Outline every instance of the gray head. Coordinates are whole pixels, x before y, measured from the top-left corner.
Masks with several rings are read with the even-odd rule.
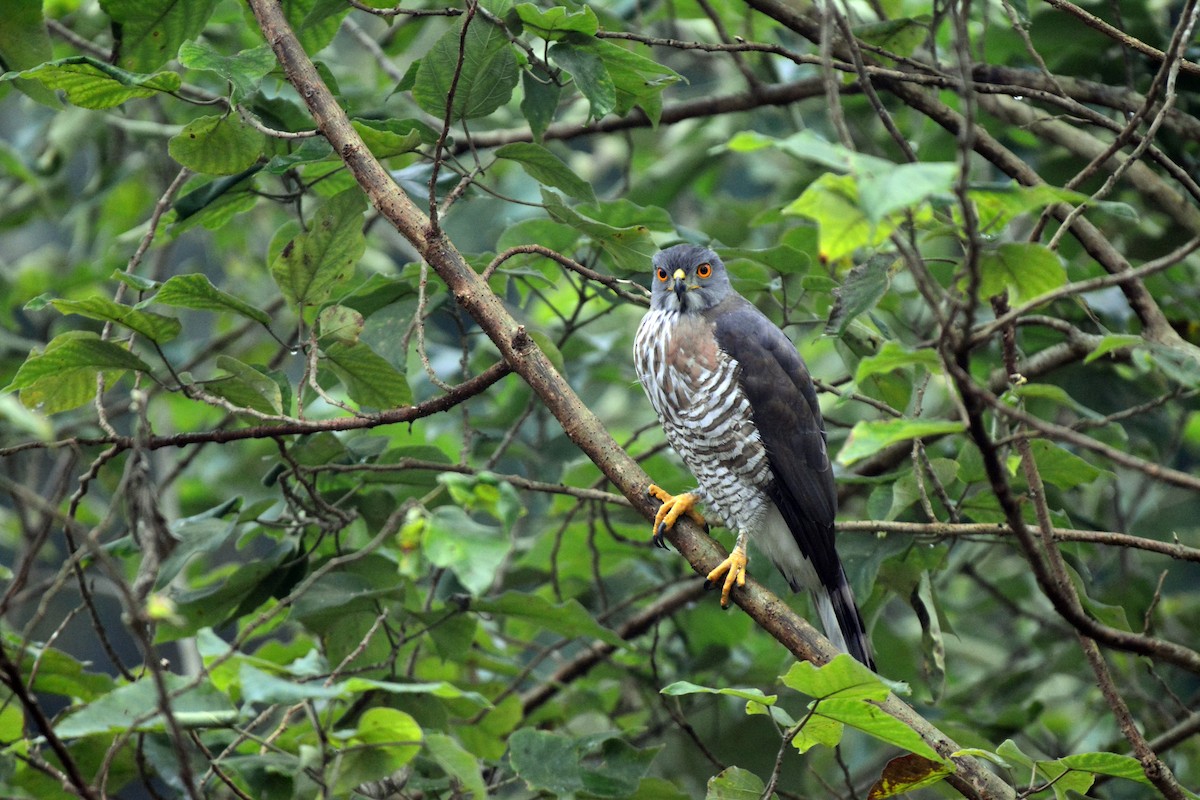
[[[733,292],[724,264],[714,252],[706,248],[688,244],[682,244],[671,247],[656,254],[653,259],[652,291],[651,308],[656,310],[679,311],[686,313],[698,313],[718,304]]]

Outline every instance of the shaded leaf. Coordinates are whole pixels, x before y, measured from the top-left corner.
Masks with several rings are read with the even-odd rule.
[[[714,688],[699,685],[686,681],[676,681],[661,689],[659,693],[670,696],[679,696],[698,693],[716,694],[730,696],[767,705],[773,705],[777,699],[777,695],[765,695],[761,690],[754,688],[742,689],[730,687]]]
[[[174,276],[161,285],[153,297],[139,305],[139,308],[150,302],[176,307],[182,307],[200,310],[223,311],[230,311],[265,325],[269,325],[271,318],[266,312],[253,306],[237,297],[214,286],[205,274],[194,273]]]
[[[302,231],[289,239],[271,263],[271,272],[285,297],[294,305],[312,305],[325,301],[335,288],[346,281],[365,249],[365,239],[362,229],[366,200],[360,189],[355,187],[337,194],[322,203],[314,215],[308,231]]]
[[[837,457],[838,463],[848,466],[881,450],[895,443],[913,439],[961,432],[965,429],[963,422],[948,420],[899,420],[861,421],[855,424]]]
[[[79,300],[55,299],[50,303],[63,314],[74,314],[100,321],[116,323],[157,343],[163,343],[176,337],[182,329],[181,323],[177,319],[127,306],[98,295]]]
[[[277,65],[276,58],[269,45],[263,44],[256,47],[243,50],[231,56],[225,56],[201,38],[200,40],[183,42],[179,50],[178,57],[181,64],[190,69],[214,72],[230,83],[233,88],[230,99],[235,103],[240,102],[254,92],[262,78],[272,71]]]
[[[511,542],[498,526],[486,525],[476,521],[458,506],[440,506],[429,516],[422,544],[424,555],[436,566],[450,569],[466,589],[473,594],[482,594],[490,587],[500,566],[511,548]]]
[[[537,595],[511,591],[497,597],[477,598],[471,601],[470,608],[477,612],[495,614],[521,620],[567,637],[597,639],[611,645],[622,648],[628,647],[627,643],[613,632],[599,624],[577,600],[571,599],[559,604],[554,604]]]
[[[520,142],[502,146],[495,151],[496,157],[516,161],[529,175],[540,183],[561,190],[571,197],[583,200],[595,200],[595,195],[591,185],[574,174],[564,162],[548,149],[537,144]]]
[[[447,775],[453,779],[463,791],[479,800],[484,800],[488,795],[486,784],[483,779],[479,760],[472,754],[463,748],[451,737],[440,733],[426,734],[425,745],[430,754]]]
[[[557,111],[562,89],[543,68],[537,65],[531,65],[529,69],[522,72],[522,100],[520,106],[521,111],[529,125],[534,141],[541,141],[545,132],[554,118]]]
[[[1130,334],[1110,334],[1104,336],[1099,343],[1084,359],[1083,363],[1088,364],[1105,355],[1117,350],[1136,347],[1146,342],[1141,336]]]
[[[8,70],[23,70],[51,60],[53,51],[44,20],[42,0],[10,0],[5,5],[4,25],[0,25],[0,61]],[[59,105],[56,95],[39,83],[24,79],[16,79],[13,84],[21,91],[40,103],[54,107]]]
[[[117,688],[59,720],[54,727],[58,736],[68,739],[84,736],[112,734],[131,730],[148,731],[163,731],[166,723],[156,710],[160,707],[159,695],[153,679],[145,677],[140,680]],[[237,714],[228,697],[206,681],[192,687],[192,678],[167,672],[161,676],[172,695],[171,708],[176,722],[184,728],[222,726],[235,721]]]
[[[518,80],[519,74],[513,49],[502,28],[478,21],[468,26],[464,39],[459,28],[451,29],[439,38],[420,62],[412,92],[417,104],[425,111],[438,119],[445,118],[447,101],[454,76],[458,72],[451,117],[457,121],[487,116],[509,101]],[[462,67],[458,70],[461,43]]]
[[[617,103],[617,93],[615,84],[602,58],[593,48],[568,42],[558,42],[551,47],[549,53],[552,60],[573,78],[578,89],[589,102],[590,116],[596,120],[615,110]]]
[[[734,766],[725,769],[717,775],[709,779],[706,789],[705,800],[760,800],[765,787],[763,781],[755,774],[742,768]]]
[[[336,341],[322,349],[324,357],[321,363],[331,368],[343,383],[351,400],[363,406],[381,409],[395,408],[412,404],[413,396],[404,374],[397,369],[393,364],[377,354],[363,342],[348,344]]]
[[[586,5],[575,11],[559,6],[543,10],[531,3],[522,3],[513,7],[509,14],[510,19],[514,16],[524,30],[549,41],[559,40],[571,32],[591,36],[599,30],[599,21],[591,8]]]
[[[871,256],[864,262],[853,267],[842,284],[833,290],[834,302],[825,329],[825,335],[840,336],[858,316],[873,309],[878,302],[886,293],[890,285],[890,272],[897,259],[893,254],[878,253]]]
[[[51,90],[64,90],[68,101],[79,107],[100,110],[111,108],[135,98],[151,97],[161,92],[174,92],[180,88],[181,78],[173,72],[160,72],[152,74],[136,74],[86,56],[77,56],[46,63],[18,73],[7,73],[3,79],[25,78],[35,80]]]
[[[189,122],[182,131],[171,139],[168,145],[169,155],[182,165],[198,173],[216,175],[231,175],[245,171],[258,160],[266,144],[266,138],[263,134],[246,124],[235,113],[222,116],[204,116]]]
[[[42,352],[31,354],[20,367],[5,391],[19,390],[21,402],[28,407],[40,409],[44,414],[51,414],[74,408],[93,399],[96,391],[96,375],[100,372],[108,373],[129,370],[151,372],[150,366],[140,358],[117,344],[102,340],[92,332],[73,331],[55,337]]]
[[[100,0],[101,9],[114,21],[115,44],[114,52],[121,67],[140,72],[154,70],[176,56],[183,42],[198,36],[210,17],[217,0],[161,0],[152,3],[145,0]]]
[[[229,378],[212,381],[205,384],[207,390],[241,407],[250,408],[265,414],[279,415],[285,413],[284,396],[279,383],[259,370],[229,356],[219,355],[216,361],[216,366],[229,374]]]
[[[918,365],[933,374],[941,370],[941,361],[937,351],[931,348],[925,348],[915,351],[907,349],[898,341],[890,340],[883,344],[877,353],[865,357],[861,360],[855,373],[855,382],[860,383],[872,375],[889,372],[909,366]]]

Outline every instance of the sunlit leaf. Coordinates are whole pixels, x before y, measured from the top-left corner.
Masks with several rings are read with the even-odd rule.
[[[163,92],[173,92],[179,89],[182,80],[174,72],[160,72],[152,74],[136,74],[86,56],[78,56],[46,63],[18,73],[6,73],[5,79],[25,78],[37,81],[49,89],[64,91],[69,102],[83,108],[102,110],[114,107],[132,99],[150,97]]]
[[[161,285],[158,290],[148,302],[152,302],[170,306],[213,311],[230,311],[265,325],[270,324],[271,318],[266,312],[253,306],[236,296],[215,287],[206,275],[194,273],[174,276]]]
[[[965,428],[961,421],[943,420],[917,420],[897,419],[887,420],[861,421],[855,424],[837,457],[838,462],[847,466],[868,457],[893,444],[913,439],[961,432]]]
[[[232,175],[244,171],[256,162],[262,153],[266,143],[266,136],[245,123],[235,114],[224,116],[205,116],[191,121],[169,143],[168,150],[172,158],[194,172],[215,175]]]

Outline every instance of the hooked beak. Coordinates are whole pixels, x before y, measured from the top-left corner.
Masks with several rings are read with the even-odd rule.
[[[684,270],[678,268],[673,275],[673,290],[678,300],[682,303],[684,295],[688,288],[685,281],[686,276]]]

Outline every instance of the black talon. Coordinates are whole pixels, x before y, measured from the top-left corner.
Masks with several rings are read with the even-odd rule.
[[[716,588],[716,584],[715,584],[706,578],[703,583],[703,589],[706,591],[710,591]]]

